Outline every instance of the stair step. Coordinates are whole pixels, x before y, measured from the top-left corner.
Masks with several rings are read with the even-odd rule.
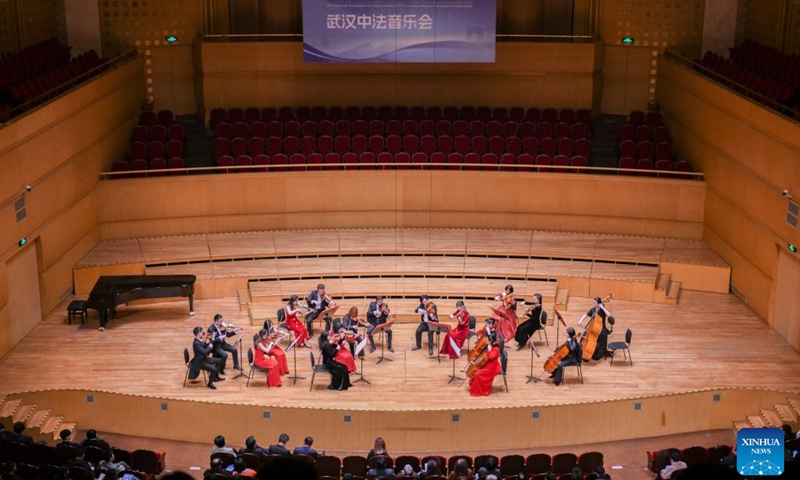
[[[555,298],[554,303],[560,305],[566,305],[568,300],[569,294],[569,289],[556,288],[557,290]]]
[[[750,424],[751,428],[762,428],[767,427],[767,425],[765,421],[761,416],[753,415],[749,415],[748,414],[747,419]]]
[[[48,417],[51,411],[48,410],[37,410],[29,419],[26,425],[27,428],[37,428],[41,426]]]
[[[69,440],[72,441],[72,436],[74,436],[77,427],[76,423],[70,422],[63,422],[58,426],[57,430],[53,430],[53,440],[60,440],[60,432],[65,429],[70,431],[71,433]]]
[[[30,417],[36,410],[36,405],[21,405],[14,414],[13,419],[13,423],[22,422],[26,422]]]
[[[780,416],[776,411],[772,410],[761,410],[761,415],[766,422],[768,426],[773,427],[781,427],[783,421]]]
[[[734,421],[733,424],[734,431],[738,432],[740,430],[744,428],[752,428],[750,424],[748,422],[738,421]]]
[[[794,411],[797,416],[800,417],[800,400],[796,399],[790,398],[787,400],[789,404]]]
[[[63,420],[63,416],[50,416],[44,423],[40,428],[40,432],[47,434],[54,433],[57,435],[61,430],[59,427]]]
[[[671,281],[667,290],[667,298],[674,299],[678,299],[680,292],[681,286],[681,282],[677,281]]]
[[[775,409],[780,416],[784,422],[797,422],[798,418],[796,414],[792,408],[788,405],[774,404]]]
[[[8,418],[12,417],[14,413],[21,404],[23,402],[19,399],[10,400],[5,402],[0,410],[0,418]]]
[[[671,274],[659,273],[657,278],[656,285],[655,289],[661,291],[666,291],[670,283],[671,278]]]

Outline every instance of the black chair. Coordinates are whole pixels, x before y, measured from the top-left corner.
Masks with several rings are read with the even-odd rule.
[[[189,353],[188,348],[184,348],[184,359],[186,367],[186,374],[183,385],[184,389],[186,386],[188,380],[189,382],[190,364],[190,357]],[[208,383],[207,375],[206,371],[201,369],[204,381],[204,385]],[[198,380],[196,379],[191,381],[194,383]]]
[[[582,359],[579,359],[579,363],[574,365],[569,365],[564,367],[564,375],[562,379],[562,383],[566,381],[567,369],[570,368],[576,368],[577,376],[578,381],[583,385],[584,381],[582,373]]]
[[[10,442],[4,445],[4,449],[6,449],[6,454],[8,458],[19,464],[21,463],[28,464],[32,463],[30,456],[30,450],[28,446],[24,444],[16,442]]]
[[[63,465],[68,461],[72,459],[76,458],[80,456],[80,448],[71,445],[61,444],[56,445],[57,460],[56,465]]]
[[[58,463],[58,458],[56,448],[48,445],[37,443],[29,446],[29,456],[31,463],[37,466],[50,465],[54,465]]]
[[[419,471],[421,466],[419,457],[415,456],[407,455],[398,456],[395,460],[395,470],[398,474],[406,465],[410,465],[415,472]]]
[[[550,455],[541,453],[539,454],[533,454],[528,456],[526,460],[525,472],[530,476],[540,474],[544,474],[550,472],[552,460]]]
[[[542,334],[544,334],[544,338],[547,346],[549,346],[549,341],[547,337],[547,333],[545,327],[547,323],[548,315],[546,311],[542,311],[541,316],[541,321],[542,327],[537,330],[541,341],[542,337]]]
[[[368,467],[366,458],[361,456],[347,456],[342,459],[342,474],[350,473],[355,476],[365,477]]]
[[[278,328],[281,328],[288,329],[285,322],[286,318],[285,308],[281,308],[276,311],[276,315],[278,320]]]
[[[472,469],[473,465],[473,461],[472,457],[465,455],[456,455],[448,458],[447,463],[447,468],[449,472],[455,471],[454,470],[456,462],[460,459],[465,459],[468,468]]]
[[[65,474],[63,470],[59,467],[51,464],[47,464],[39,467],[39,476],[40,480],[61,480],[65,479]]]
[[[568,474],[572,472],[573,468],[577,466],[577,456],[571,453],[562,453],[554,456],[552,460],[552,472],[557,475]]]
[[[101,448],[94,446],[90,445],[85,448],[84,455],[84,460],[91,464],[96,465],[103,460],[108,460],[106,451]]]
[[[385,461],[386,468],[394,468],[394,462],[392,458],[388,456],[384,455],[376,455],[372,457],[367,461],[368,468],[373,469],[371,468],[376,468],[376,463],[379,458],[383,458]]]
[[[500,459],[500,465],[501,475],[504,477],[513,477],[525,470],[525,458],[520,455],[513,454],[511,455],[506,455]]]
[[[262,462],[262,457],[256,454],[252,453],[242,453],[238,455],[243,461],[246,467],[255,471],[257,471],[261,468]]]
[[[611,356],[611,367],[613,365],[615,354],[617,350],[622,350],[624,355],[625,360],[630,360],[630,365],[633,366],[632,360],[632,356],[629,349],[631,342],[632,337],[632,333],[630,329],[627,329],[624,342],[612,342],[608,344],[607,349]]]
[[[316,458],[316,467],[317,473],[320,477],[325,476],[339,478],[341,474],[342,463],[341,459],[335,456],[329,456],[326,455]]]
[[[310,358],[312,370],[312,374],[309,391],[313,390],[313,385],[315,377],[317,373],[330,373],[329,369],[325,365],[321,364],[316,364],[315,361],[313,352],[310,352]],[[342,473],[347,473],[346,471]]]
[[[704,462],[706,455],[706,448],[699,446],[693,446],[682,450],[680,453],[680,459],[686,463],[688,468],[693,465]]]
[[[129,466],[133,464],[132,455],[130,451],[124,449],[116,448],[112,447],[112,453],[114,456],[115,462],[125,461]]]
[[[578,465],[582,471],[588,473],[596,471],[597,467],[603,465],[604,458],[602,452],[592,451],[581,454],[578,458]]]
[[[476,472],[481,468],[486,467],[489,459],[494,457],[495,464],[499,466],[499,460],[497,456],[491,455],[479,455],[474,458],[474,467]]]
[[[164,470],[166,452],[158,453],[148,450],[141,449],[133,451],[132,456],[133,463],[132,466],[134,470],[151,475],[160,475]]]
[[[248,347],[248,353],[249,371],[247,380],[246,387],[248,387],[251,380],[254,376],[257,371],[263,371],[268,378],[269,373],[269,369],[265,367],[258,366],[254,364],[254,354],[252,349]],[[267,386],[269,389],[269,384],[267,381]]]
[[[230,453],[222,452],[216,452],[210,455],[210,460],[219,459],[222,463],[223,468],[227,468],[229,466],[234,464],[236,457],[236,455]]]

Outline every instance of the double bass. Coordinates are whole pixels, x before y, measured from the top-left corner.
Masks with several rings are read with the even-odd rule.
[[[562,345],[555,349],[554,354],[545,361],[543,369],[549,373],[553,373],[563,359],[569,355],[570,350],[566,340]],[[554,312],[559,322],[565,323],[561,314],[554,307]],[[581,335],[577,333],[576,338],[579,338]]]
[[[603,330],[603,319],[598,315],[599,307],[595,312],[594,316],[587,323],[586,327],[583,334],[583,339],[581,340],[581,344],[583,351],[582,358],[585,362],[591,360],[597,345],[598,338]],[[602,304],[610,303],[613,297],[613,296],[610,292],[609,295],[602,300]]]

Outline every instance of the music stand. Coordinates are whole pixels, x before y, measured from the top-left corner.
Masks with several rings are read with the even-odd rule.
[[[527,379],[526,384],[532,382],[538,382],[542,381],[541,376],[544,372],[537,377],[533,375],[533,363],[534,353],[536,353],[536,356],[539,357],[538,351],[537,351],[533,342],[533,335],[531,335],[530,340],[531,349],[530,370],[530,374],[526,377]]]
[[[394,360],[384,356],[384,331],[390,328],[395,322],[395,320],[391,320],[387,322],[380,324],[373,330],[372,334],[373,338],[377,330],[380,335],[381,349],[380,354],[376,363],[377,365],[383,361],[388,361],[390,362]]]
[[[237,339],[234,345],[233,345],[236,349],[238,344],[239,363],[240,369],[237,375],[232,378],[235,379],[242,377],[246,377],[247,376],[244,372],[242,367],[243,363],[242,342],[243,336],[240,335],[239,339]]]
[[[449,377],[448,385],[454,381],[459,380],[463,381],[466,379],[461,377],[456,376],[456,361],[461,358],[461,349],[457,347],[452,337],[450,337],[451,347],[458,353],[458,357],[452,359],[452,373]]]
[[[371,385],[371,382],[364,378],[363,371],[364,373],[364,357],[362,356],[358,359],[360,359],[360,363],[359,378],[352,382],[354,384],[360,382],[364,382]],[[364,349],[369,339],[365,338],[355,347],[355,355],[358,356]]]
[[[291,350],[293,354],[293,371],[296,373],[292,376],[288,378],[293,381],[293,384],[296,384],[296,381],[304,379],[307,377],[301,377],[296,374],[298,373],[297,366],[297,359],[296,361],[297,348],[295,348],[298,340],[296,337],[295,340],[287,347],[286,352]]]
[[[440,335],[442,332],[449,333],[451,330],[451,326],[437,322],[429,322],[428,325],[429,329],[436,334],[436,338],[435,345],[436,343],[437,361],[441,364],[440,343]]]

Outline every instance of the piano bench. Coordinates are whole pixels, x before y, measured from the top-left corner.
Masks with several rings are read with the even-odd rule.
[[[83,300],[74,300],[67,306],[68,316],[68,322],[71,326],[74,315],[75,316],[80,316],[81,324],[82,326],[87,317],[87,313],[86,302]]]

